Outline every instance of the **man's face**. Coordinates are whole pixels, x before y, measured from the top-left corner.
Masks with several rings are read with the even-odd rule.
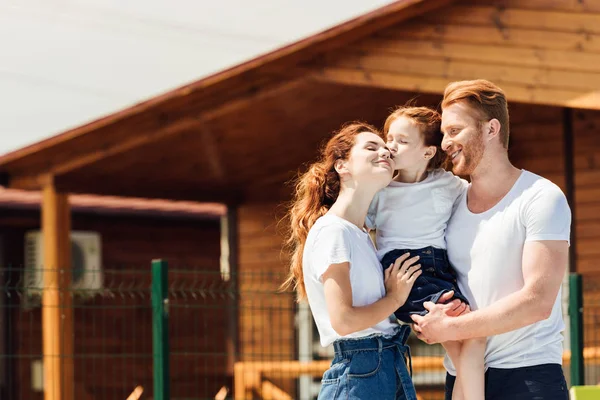
[[[483,157],[485,150],[485,146],[482,128],[482,119],[478,117],[477,111],[470,108],[468,104],[464,102],[457,102],[445,108],[442,113],[442,120],[441,129],[443,134],[442,149],[448,154],[453,166],[452,171],[457,175],[465,176],[472,175]]]

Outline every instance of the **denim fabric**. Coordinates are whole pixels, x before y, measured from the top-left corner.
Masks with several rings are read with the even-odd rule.
[[[485,374],[485,400],[569,400],[568,390],[563,371],[561,366],[557,364],[544,364],[542,365],[510,369],[488,368]],[[445,400],[451,400],[455,378],[447,373],[445,389]]]
[[[330,368],[323,374],[322,385],[318,398],[320,400],[343,399],[353,400],[376,399],[416,400],[416,393],[407,366],[407,362],[411,365],[410,351],[406,343],[411,329],[407,326],[399,326],[397,332],[391,337],[379,335],[372,335],[364,338],[340,339],[334,342],[335,355]]]
[[[385,254],[381,261],[384,271],[397,260],[396,259],[405,253],[410,253],[410,258],[419,254],[420,258],[418,262],[421,266],[422,273],[416,280],[407,300],[404,305],[397,310],[394,314],[400,320],[407,323],[412,323],[411,314],[425,315],[428,311],[423,307],[423,303],[429,301],[437,304],[442,294],[452,290],[454,291],[454,299],[459,299],[468,305],[468,301],[458,288],[455,273],[449,262],[446,250],[429,246],[421,249],[401,249],[393,250]]]

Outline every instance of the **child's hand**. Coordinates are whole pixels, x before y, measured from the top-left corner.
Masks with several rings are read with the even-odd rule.
[[[470,312],[469,306],[465,303],[458,299],[451,300],[454,295],[454,291],[450,291],[443,294],[438,300],[438,304],[444,304],[444,310],[445,314],[449,316],[454,317]]]
[[[445,312],[447,316],[454,317],[459,316],[466,313],[470,312],[470,310],[469,306],[465,303],[457,299],[456,299],[451,302],[446,304],[450,307],[447,308]]]
[[[417,277],[421,275],[420,264],[415,264],[420,256],[416,256],[409,259],[410,253],[406,253],[396,259],[396,260],[385,272],[385,283],[387,294],[387,296],[392,296],[396,301],[399,307],[403,305],[406,301]]]

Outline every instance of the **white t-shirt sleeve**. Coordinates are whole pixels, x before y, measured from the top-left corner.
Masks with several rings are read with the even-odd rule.
[[[345,262],[351,262],[351,240],[349,233],[343,225],[334,224],[323,227],[320,231],[318,235],[315,239],[314,245],[310,256],[311,260],[312,271],[320,282],[323,275],[332,264],[339,264]]]
[[[571,213],[568,203],[565,196],[559,188],[553,185],[543,185],[526,204],[524,210],[524,221],[526,232],[526,242],[531,241],[554,240],[564,240],[569,241],[570,237]]]
[[[380,192],[377,192],[372,201],[369,207],[366,218],[365,223],[366,227],[369,229],[376,229],[376,219],[379,202],[381,190]]]

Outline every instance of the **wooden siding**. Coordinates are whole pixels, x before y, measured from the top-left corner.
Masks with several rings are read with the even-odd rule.
[[[582,108],[600,108],[600,10],[600,2],[592,1],[588,7],[566,0],[544,2],[539,0],[499,1],[492,5],[474,0],[466,0],[384,30],[335,52],[331,52],[315,65],[321,79],[354,85],[358,84],[405,90],[442,93],[447,83],[456,80],[483,78],[491,80],[503,87],[511,101],[515,101]]]
[[[239,310],[239,342],[240,360],[245,361],[296,360],[295,307],[294,295],[289,292],[282,294],[277,293],[288,268],[288,259],[282,249],[283,238],[278,221],[284,209],[278,203],[243,204],[238,210],[239,232],[239,285],[240,289]],[[283,379],[275,382],[289,393],[294,393],[294,385],[292,381]]]
[[[600,112],[594,111],[576,111],[573,125],[574,133],[574,149],[576,156],[575,194],[578,262],[578,270],[584,274],[600,278],[600,150]],[[600,290],[600,279],[599,280],[598,290]]]

